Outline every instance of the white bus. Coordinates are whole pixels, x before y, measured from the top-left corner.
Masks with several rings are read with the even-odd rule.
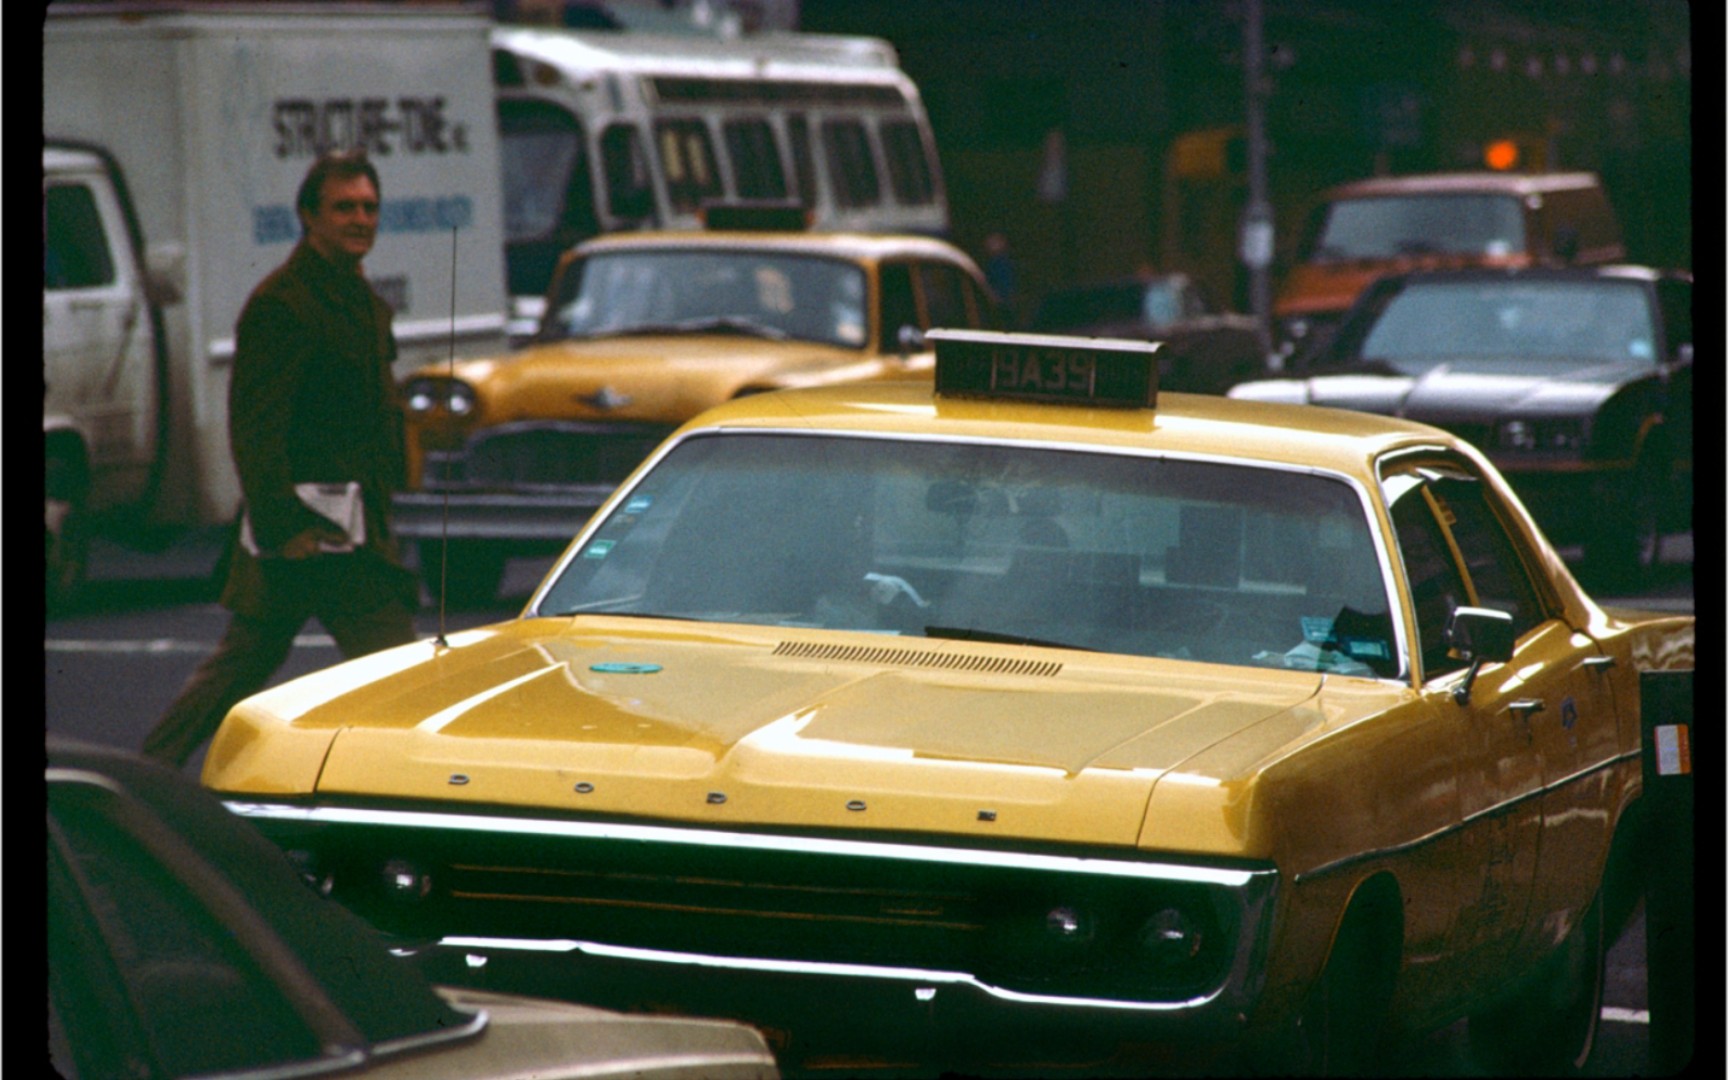
[[[712,201],[794,201],[806,207],[812,228],[945,234],[950,223],[935,145],[918,92],[888,43],[876,38],[780,32],[730,39],[498,26],[491,33],[501,146],[509,291],[520,315],[533,315],[559,254],[596,233],[643,228],[699,228],[701,207]]]

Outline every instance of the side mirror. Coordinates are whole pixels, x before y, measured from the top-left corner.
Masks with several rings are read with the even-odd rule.
[[[1444,633],[1444,640],[1447,646],[1470,663],[1463,680],[1453,692],[1454,700],[1461,705],[1468,703],[1472,685],[1481,665],[1486,662],[1506,662],[1512,658],[1515,641],[1513,618],[1508,613],[1486,608],[1460,606],[1451,612]]]
[[[145,253],[143,273],[145,295],[150,303],[160,306],[168,306],[179,303],[185,296],[186,268],[186,253],[183,245],[163,243],[148,245]]]
[[[925,347],[925,336],[923,331],[915,325],[908,324],[900,326],[896,335],[897,354],[903,359],[913,353],[923,351]]]

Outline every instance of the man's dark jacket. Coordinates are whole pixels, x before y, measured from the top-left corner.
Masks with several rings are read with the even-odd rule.
[[[395,355],[390,309],[356,270],[338,267],[301,240],[286,262],[254,288],[239,318],[229,398],[230,445],[262,558],[235,546],[221,603],[239,613],[260,617],[301,617],[320,611],[366,611],[394,602],[418,606],[418,582],[400,561],[387,519],[389,494],[402,483],[404,468],[403,422],[391,370]],[[296,498],[294,483],[360,481],[365,502],[366,542],[360,551],[291,561],[269,555],[305,528],[331,524]]]

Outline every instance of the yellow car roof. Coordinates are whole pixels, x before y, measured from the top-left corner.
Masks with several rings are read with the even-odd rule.
[[[936,394],[928,383],[903,382],[784,391],[746,397],[720,405],[693,418],[683,429],[756,427],[981,439],[1006,439],[1261,460],[1367,477],[1375,458],[1392,448],[1425,445],[1470,450],[1448,433],[1419,423],[1341,409],[1229,399],[1218,396],[1160,392],[1153,408],[1100,407],[993,400]]]

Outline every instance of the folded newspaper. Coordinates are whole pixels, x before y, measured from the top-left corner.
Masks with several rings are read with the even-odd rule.
[[[320,543],[319,550],[325,553],[341,553],[353,551],[364,544],[366,535],[363,498],[360,483],[351,481],[344,483],[301,483],[295,485],[295,493],[303,503],[346,533],[343,541],[325,541]],[[240,543],[247,552],[256,556],[263,554],[254,537],[249,508],[241,521]]]

